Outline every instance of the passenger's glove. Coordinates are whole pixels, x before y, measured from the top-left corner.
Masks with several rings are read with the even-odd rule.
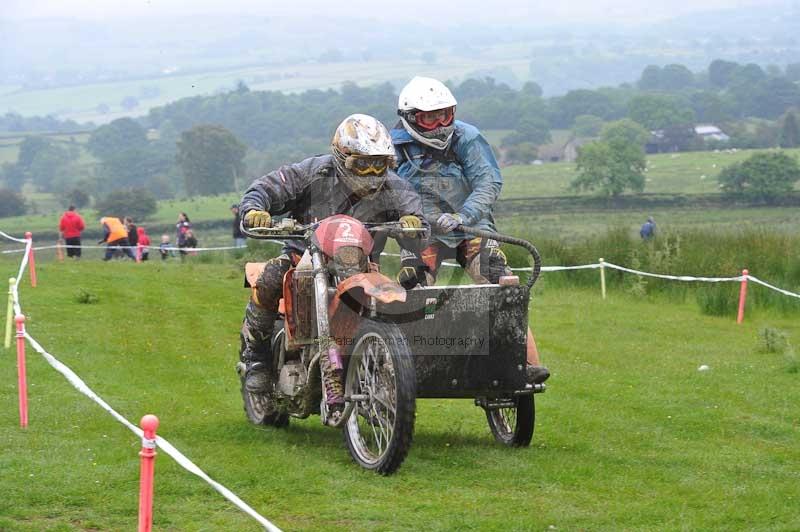
[[[442,233],[448,233],[453,231],[457,226],[462,224],[463,220],[459,214],[445,213],[440,216],[437,220],[437,225]]]
[[[244,225],[251,228],[261,227],[266,228],[271,226],[271,216],[267,211],[252,210],[247,212],[244,218]]]
[[[422,229],[423,226],[422,221],[419,217],[412,215],[405,215],[400,218],[400,223],[402,228]],[[419,231],[414,234],[415,237],[420,238],[424,237],[424,231]]]
[[[408,290],[414,288],[418,283],[417,268],[410,266],[404,266],[398,273],[396,278],[398,283],[404,288]]]

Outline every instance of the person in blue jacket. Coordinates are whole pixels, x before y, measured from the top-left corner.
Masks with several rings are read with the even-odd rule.
[[[424,215],[434,231],[428,246],[418,254],[404,249],[401,254],[401,269],[397,280],[406,288],[434,283],[443,259],[455,258],[476,283],[497,283],[500,277],[511,274],[506,258],[498,242],[492,239],[476,238],[455,230],[457,226],[463,225],[496,232],[493,209],[503,184],[499,166],[489,144],[476,127],[455,119],[456,99],[444,84],[432,78],[414,77],[400,92],[398,103],[399,123],[390,131],[397,158],[397,174],[409,181],[421,197]],[[549,377],[549,371],[541,365],[534,338],[529,329],[527,378],[530,382],[541,383]]]

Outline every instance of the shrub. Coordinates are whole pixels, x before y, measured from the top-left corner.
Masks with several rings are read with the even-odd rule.
[[[771,327],[764,327],[759,330],[758,335],[758,351],[762,353],[776,353],[781,354],[786,352],[790,346],[786,334],[781,331]]]
[[[25,214],[26,210],[25,200],[20,194],[8,188],[0,189],[0,217],[19,216]]]
[[[157,204],[156,199],[152,193],[145,189],[139,188],[132,188],[130,189],[119,189],[112,192],[107,196],[96,202],[95,209],[102,215],[106,215],[119,217],[130,216],[139,221],[143,220],[157,211]]]

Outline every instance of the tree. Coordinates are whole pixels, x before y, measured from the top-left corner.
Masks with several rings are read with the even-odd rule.
[[[787,65],[785,71],[785,77],[791,81],[797,82],[800,81],[800,63],[793,63]]]
[[[637,85],[642,90],[659,90],[661,87],[661,68],[656,65],[648,65],[643,71]]]
[[[53,190],[55,181],[69,179],[70,175],[76,173],[77,171],[72,163],[76,158],[76,153],[60,145],[53,143],[49,143],[36,153],[26,171],[26,177],[32,181],[36,186],[43,190]]]
[[[178,145],[177,159],[183,173],[187,194],[192,195],[212,195],[235,190],[237,178],[244,172],[243,160],[247,149],[233,134],[222,126],[212,125],[200,125],[182,133]]]
[[[505,152],[504,157],[504,162],[507,164],[530,164],[537,159],[538,155],[537,147],[533,143],[527,142],[523,142],[509,147]]]
[[[20,145],[19,153],[17,159],[17,163],[24,171],[28,171],[33,163],[34,159],[43,151],[52,146],[52,142],[45,138],[40,136],[26,136]]]
[[[709,66],[709,80],[714,87],[721,88],[725,88],[730,84],[732,73],[740,66],[736,63],[718,59],[713,61]]]
[[[577,136],[582,137],[597,137],[603,127],[604,123],[602,118],[592,115],[581,115],[576,117],[572,129],[573,133]]]
[[[795,184],[800,178],[800,167],[796,159],[784,153],[757,153],[740,163],[736,163],[723,169],[718,178],[721,187],[724,191],[733,195],[770,202],[791,192]]]
[[[103,198],[97,201],[94,208],[102,215],[119,217],[130,216],[137,220],[143,220],[157,211],[157,203],[155,198],[152,193],[145,189],[141,188],[126,188],[113,191]]]
[[[666,91],[679,91],[694,86],[694,75],[685,65],[675,64],[665,65],[661,71],[660,80],[661,81],[660,88]]]
[[[583,190],[599,190],[604,196],[617,196],[629,189],[635,192],[643,192],[645,184],[644,172],[646,165],[646,161],[643,149],[638,145],[617,140],[611,142],[599,141],[590,143],[581,147],[576,163],[579,174],[571,183],[571,188],[578,191]]]
[[[91,197],[85,189],[76,187],[72,189],[65,194],[63,204],[66,206],[73,205],[79,209],[90,205]]]
[[[139,105],[139,101],[136,97],[128,95],[123,98],[120,102],[120,105],[124,110],[129,111],[135,108]]]
[[[789,112],[784,116],[783,124],[780,136],[780,146],[783,148],[793,148],[800,147],[800,132],[795,114],[793,112]]]
[[[634,97],[629,104],[629,117],[649,130],[658,130],[672,126],[689,124],[694,122],[694,111],[689,107],[681,104],[678,99],[671,96],[656,94],[643,94]]]
[[[140,147],[144,147],[147,143],[146,133],[143,127],[130,118],[122,118],[113,121],[106,125],[101,126],[92,132],[87,143],[87,149],[95,156],[101,159],[105,159],[123,150]]]
[[[8,188],[2,188],[0,191],[0,217],[4,217],[19,216],[25,214],[26,210],[24,198],[17,192]]]
[[[614,143],[628,144],[644,148],[650,138],[650,133],[637,123],[630,119],[623,119],[618,121],[610,122],[603,127],[600,134],[601,140],[609,144]]]

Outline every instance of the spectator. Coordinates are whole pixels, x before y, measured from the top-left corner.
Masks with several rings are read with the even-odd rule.
[[[149,236],[147,235],[144,227],[140,226],[137,228],[138,238],[138,242],[141,247],[141,260],[146,262],[149,258],[149,247],[151,243]]]
[[[139,250],[138,249],[138,230],[137,226],[133,223],[133,219],[130,217],[125,217],[124,221],[128,234],[128,241],[133,251],[134,255],[138,257]]]
[[[196,251],[186,251],[186,248],[196,248],[198,243],[191,229],[188,229],[185,234],[184,243],[179,247],[184,248],[180,250],[182,260],[186,254],[192,255],[196,255]]]
[[[656,233],[656,226],[653,216],[647,218],[647,220],[642,226],[640,230],[640,235],[643,240],[648,240],[654,237]]]
[[[162,261],[174,255],[171,249],[168,249],[171,247],[169,235],[163,234],[161,238],[161,242],[159,246],[159,250],[161,257]]]
[[[246,247],[246,240],[244,235],[241,230],[240,225],[240,221],[239,204],[232,204],[230,208],[233,215],[234,216],[232,228],[234,243],[236,248],[242,248]]]
[[[81,258],[81,234],[85,227],[85,223],[81,216],[77,213],[75,205],[70,205],[67,211],[64,212],[60,220],[59,228],[62,238],[64,238],[67,246],[67,256],[76,259]]]
[[[191,230],[192,226],[189,217],[183,212],[181,212],[178,217],[178,220],[176,224],[176,229],[177,247],[181,248],[185,247],[186,233]],[[185,255],[186,251],[180,250],[180,255]]]
[[[127,230],[119,218],[113,217],[104,217],[100,220],[104,233],[104,237],[99,243],[107,242],[107,246],[104,261],[110,260],[115,253],[120,251],[133,260],[136,259],[130,249],[127,234]]]

